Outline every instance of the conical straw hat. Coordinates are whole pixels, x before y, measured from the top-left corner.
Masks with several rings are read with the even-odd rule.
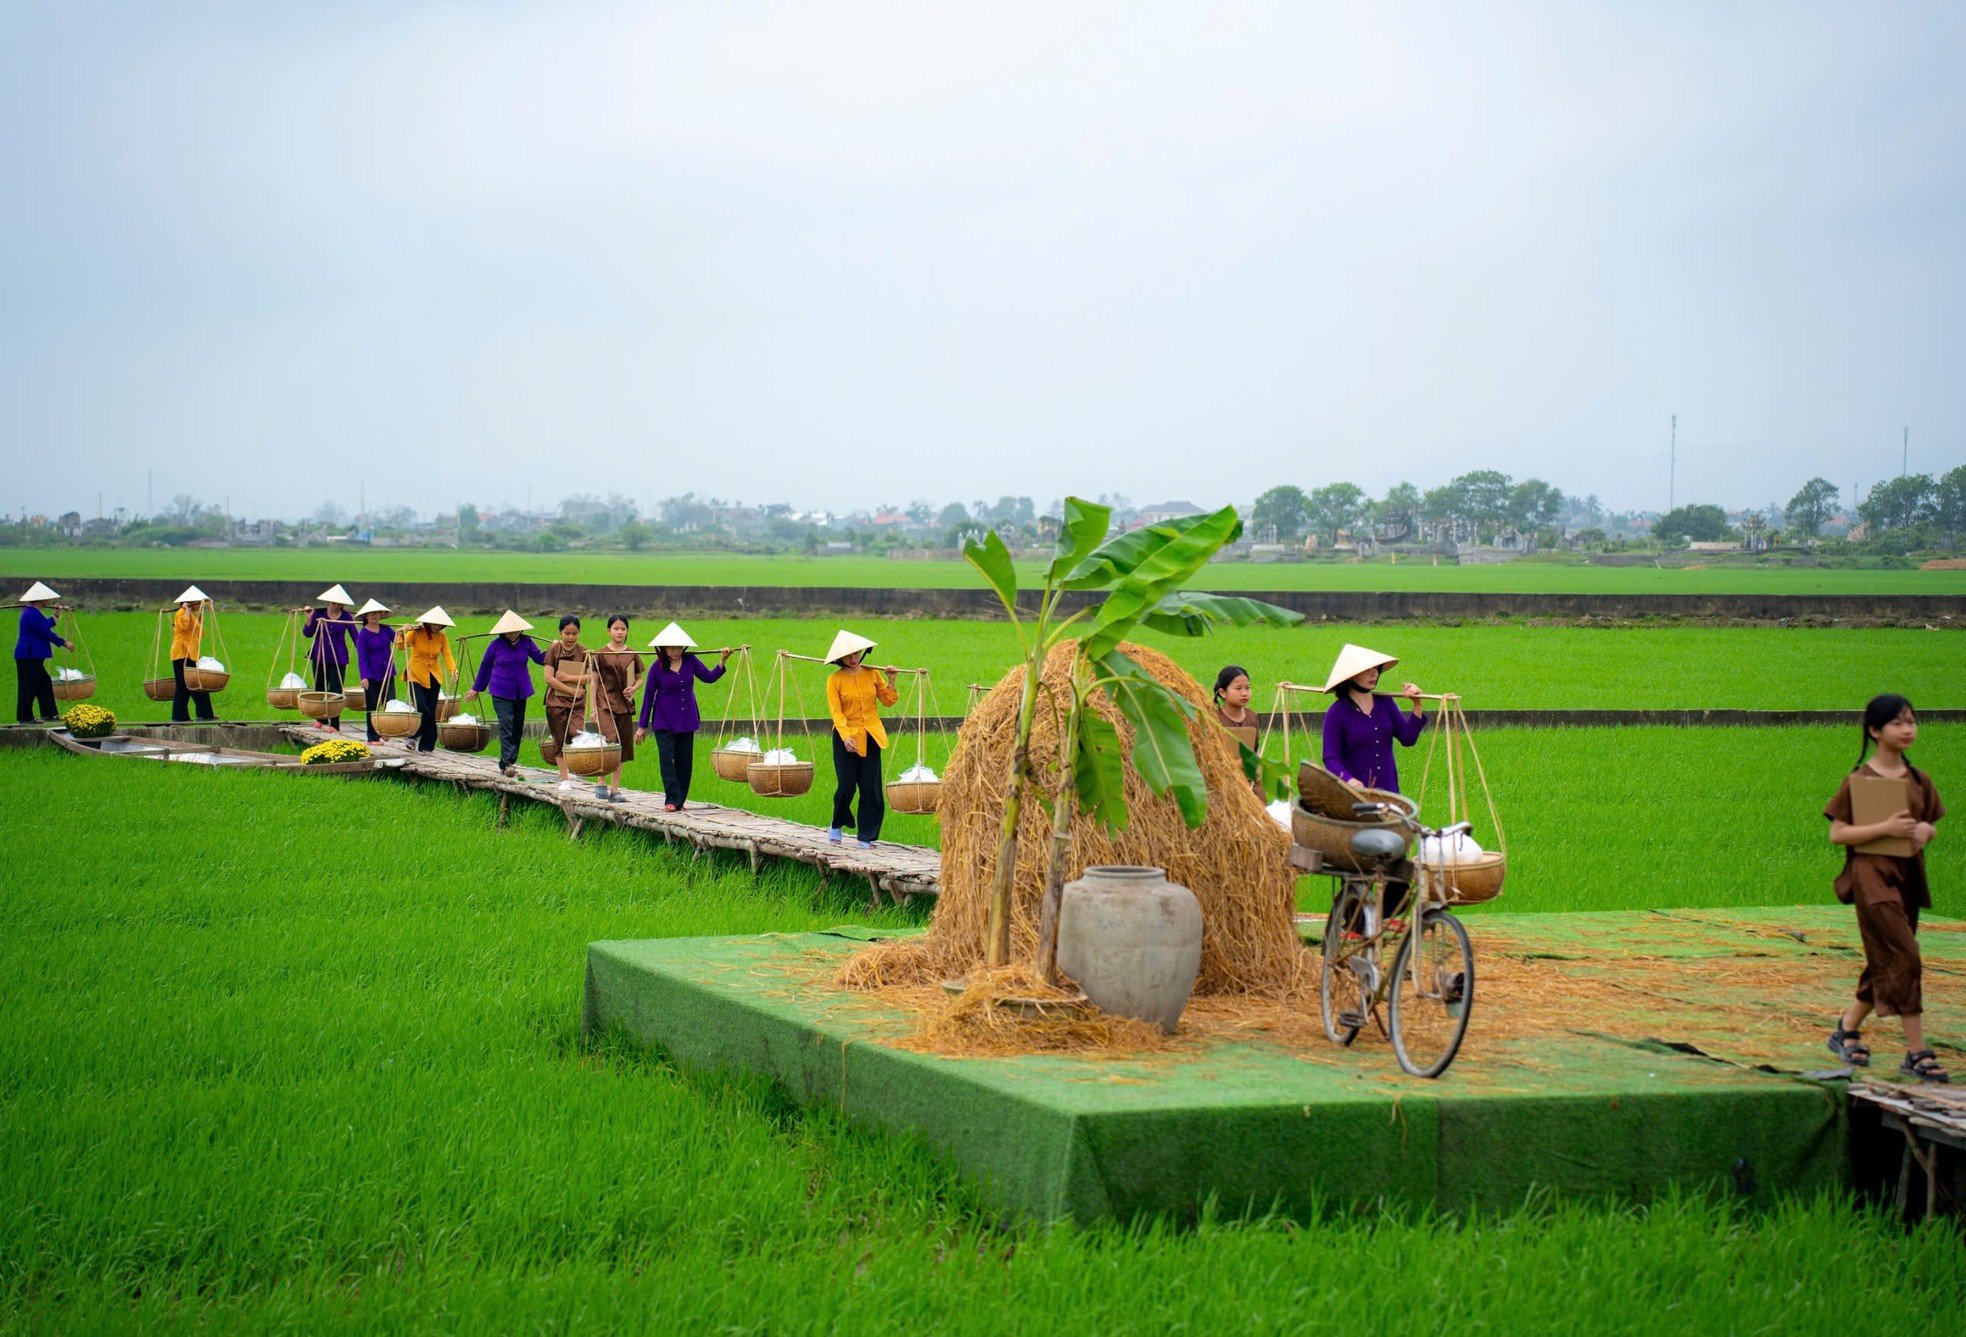
[[[334,603],[346,607],[350,606],[355,602],[341,584],[337,583],[316,597],[324,603]]]
[[[174,602],[181,604],[188,603],[203,603],[210,597],[196,586],[192,585],[188,587]]]
[[[697,644],[678,623],[671,621],[649,643],[649,648],[679,647],[692,650]]]
[[[841,629],[836,635],[825,658],[826,663],[835,663],[850,654],[875,648],[875,642],[857,634]]]
[[[388,606],[381,604],[378,600],[371,598],[355,613],[359,618],[374,612],[388,613],[392,611]]]
[[[1369,669],[1390,667],[1399,663],[1398,658],[1347,642],[1341,649],[1326,683],[1320,690],[1331,693]]]
[[[533,625],[509,608],[491,628],[491,634],[496,635],[514,632],[523,632],[533,630]]]
[[[441,606],[434,606],[416,619],[417,623],[434,625],[454,628],[456,624]]]
[[[58,593],[45,584],[36,580],[27,591],[20,597],[19,602],[28,603],[51,601],[59,598]]]

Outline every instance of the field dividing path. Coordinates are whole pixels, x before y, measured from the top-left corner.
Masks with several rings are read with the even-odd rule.
[[[421,753],[395,742],[368,743],[360,730],[323,730],[313,726],[286,723],[280,729],[290,740],[304,748],[337,737],[364,743],[378,756],[405,758],[394,774],[500,795],[501,818],[513,798],[550,805],[564,811],[571,837],[577,837],[587,822],[601,822],[653,832],[670,841],[688,841],[696,850],[721,849],[746,853],[755,870],[765,858],[788,860],[818,868],[823,876],[865,878],[876,903],[884,893],[900,904],[917,895],[935,895],[939,889],[940,851],[931,848],[887,842],[865,851],[850,841],[833,845],[823,829],[748,810],[692,801],[683,812],[666,812],[658,794],[624,789],[622,804],[596,798],[588,784],[568,793],[557,789],[557,770],[520,766],[515,777],[502,776],[493,758],[448,751]]]

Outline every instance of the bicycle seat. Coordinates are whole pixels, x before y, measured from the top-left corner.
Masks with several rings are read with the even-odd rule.
[[[1403,835],[1393,830],[1381,828],[1371,828],[1354,833],[1350,839],[1350,847],[1353,853],[1363,860],[1374,862],[1394,860],[1404,855],[1408,843]]]

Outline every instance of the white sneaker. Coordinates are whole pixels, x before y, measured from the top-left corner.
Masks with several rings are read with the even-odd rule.
[[[573,792],[585,787],[580,784],[570,779],[568,780],[562,780],[557,787],[561,792]]]

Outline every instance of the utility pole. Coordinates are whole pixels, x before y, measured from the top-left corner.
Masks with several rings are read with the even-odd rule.
[[[1903,430],[1903,444],[1901,458],[1901,469],[1900,478],[1904,477],[1908,471],[1908,441],[1909,429],[1906,425]]]
[[[1677,417],[1674,413],[1671,418],[1671,441],[1669,459],[1669,492],[1668,511],[1675,509],[1676,491],[1676,431]]]

